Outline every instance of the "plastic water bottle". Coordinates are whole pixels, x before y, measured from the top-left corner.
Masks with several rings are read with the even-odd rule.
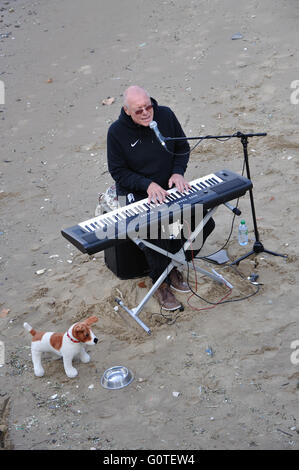
[[[241,220],[238,231],[238,240],[240,245],[243,246],[247,245],[248,243],[248,230],[245,220]]]

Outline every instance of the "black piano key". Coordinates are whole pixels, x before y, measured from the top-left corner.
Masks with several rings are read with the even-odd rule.
[[[214,178],[211,178],[214,183],[215,184],[219,184],[219,182],[215,179],[217,178],[212,177]]]
[[[134,212],[131,208],[130,210],[131,216],[136,216],[136,212]]]
[[[107,226],[104,222],[100,221],[102,222],[98,224],[99,228],[103,230],[107,230]]]
[[[136,216],[137,215],[136,212],[135,212],[131,209],[129,209],[130,215],[132,216]]]

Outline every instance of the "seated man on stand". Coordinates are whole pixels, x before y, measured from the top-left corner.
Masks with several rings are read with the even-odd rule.
[[[149,202],[160,203],[164,201],[167,195],[167,189],[174,187],[181,192],[187,191],[190,187],[184,176],[188,164],[190,148],[187,140],[173,141],[167,142],[167,150],[162,146],[149,126],[152,121],[156,121],[162,135],[170,137],[185,137],[183,130],[173,111],[168,107],[159,105],[144,89],[138,86],[130,86],[124,93],[124,104],[121,110],[119,118],[109,127],[107,138],[107,155],[109,172],[116,183],[117,196],[127,196],[126,204],[138,201],[147,197]],[[179,292],[190,292],[189,286],[184,280],[181,272],[174,267],[166,279],[154,294],[160,305],[165,310],[175,310],[181,307],[181,303],[175,297],[171,288]],[[147,247],[145,254],[150,270],[150,276],[154,284],[170,262],[169,258]],[[152,243],[168,252],[174,253],[180,250],[183,243],[182,239],[162,239],[148,240]],[[214,222],[211,218],[204,227],[203,240],[214,230]]]

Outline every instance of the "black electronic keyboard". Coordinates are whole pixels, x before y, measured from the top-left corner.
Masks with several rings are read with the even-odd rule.
[[[187,207],[194,208],[196,204],[201,204],[204,210],[209,209],[242,196],[252,187],[252,182],[248,179],[229,170],[222,170],[190,182],[191,189],[182,193],[175,188],[167,191],[168,195],[163,203],[157,205],[153,203],[149,204],[147,198],[119,208],[92,218],[61,231],[62,235],[82,252],[92,255],[126,239],[133,233],[136,238],[145,228],[148,234],[149,228],[159,222],[171,223]]]

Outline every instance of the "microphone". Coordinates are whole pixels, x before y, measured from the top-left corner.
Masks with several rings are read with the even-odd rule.
[[[227,202],[228,203],[224,203],[225,206],[235,214],[238,216],[242,215],[241,214],[241,211],[236,207],[234,207]]]
[[[154,131],[156,136],[158,140],[161,144],[161,145],[165,147],[166,146],[164,137],[163,137],[158,128],[157,123],[156,121],[151,121],[149,125],[150,128]]]

